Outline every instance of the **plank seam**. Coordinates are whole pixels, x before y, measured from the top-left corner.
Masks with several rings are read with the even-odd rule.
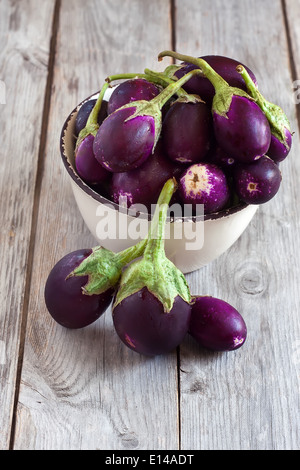
[[[178,427],[178,450],[181,450],[181,402],[180,381],[181,377],[180,376],[180,346],[177,349],[177,405]],[[171,49],[176,52],[176,0],[170,0],[170,35]],[[172,58],[172,63],[175,64],[176,62],[174,58]]]
[[[170,35],[171,35],[170,39],[171,45],[171,49],[174,51],[176,51],[176,7],[175,0],[170,0]],[[172,61],[173,65],[175,63],[175,59],[173,58],[172,57]]]
[[[289,61],[291,76],[294,83],[297,79],[297,76],[295,60],[294,59],[292,41],[290,32],[288,16],[287,11],[286,0],[281,0],[282,9],[283,15],[283,20],[285,28],[287,41],[287,45],[289,60]],[[299,132],[300,132],[300,107],[296,104],[295,103],[296,109],[296,114]]]
[[[49,114],[53,81],[57,38],[59,22],[59,17],[61,4],[61,0],[55,0],[52,23],[51,32],[47,77],[44,98],[40,136],[40,143],[38,153],[37,169],[34,192],[30,235],[29,240],[29,246],[27,258],[27,267],[25,275],[25,291],[22,312],[19,349],[18,354],[18,360],[14,401],[12,418],[12,422],[9,449],[13,450],[14,446],[17,410],[23,361],[27,323],[28,311],[30,295],[30,288],[32,275],[34,247],[36,238],[39,204],[44,166],[44,157],[47,139]]]
[[[178,414],[178,450],[181,450],[181,378],[180,357],[180,345],[177,349],[177,400],[178,406],[177,404]]]

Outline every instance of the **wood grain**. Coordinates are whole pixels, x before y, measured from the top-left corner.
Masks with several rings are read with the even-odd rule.
[[[0,449],[31,450],[177,450],[299,450],[299,392],[300,218],[298,191],[300,178],[299,147],[299,108],[292,82],[300,78],[299,2],[295,0],[226,0],[195,1],[155,0],[150,2],[135,0],[87,0],[83,3],[79,0],[0,0],[0,93],[5,83],[5,103],[0,95],[0,204],[1,230],[0,257],[2,264],[0,283],[2,298],[0,309]],[[188,336],[177,352],[153,359],[140,356],[124,346],[114,332],[110,309],[93,325],[78,331],[63,329],[51,319],[44,304],[44,285],[50,269],[66,253],[95,244],[77,209],[68,177],[60,160],[59,138],[62,125],[70,111],[82,100],[98,90],[107,75],[120,72],[142,72],[145,67],[161,70],[171,61],[156,62],[157,52],[174,47],[180,52],[194,55],[217,54],[230,56],[247,64],[256,74],[261,92],[285,109],[295,133],[290,157],[280,165],[283,181],[277,196],[259,209],[249,226],[232,248],[211,264],[186,276],[193,294],[210,294],[228,301],[242,313],[248,326],[248,338],[242,349],[228,353],[213,353],[203,350]]]
[[[2,301],[0,307],[0,337],[1,345],[0,382],[1,386],[0,403],[0,449],[7,449],[9,444],[14,401],[22,324],[23,307],[27,300],[26,287],[26,279],[37,169],[40,143],[45,90],[48,73],[48,62],[51,33],[51,21],[54,4],[52,0],[46,0],[42,9],[37,9],[37,0],[26,0],[22,3],[8,0],[1,0],[0,5],[0,78],[5,83],[5,104],[0,105],[1,148],[0,153],[0,199],[1,231],[0,254],[2,267],[0,280]]]
[[[80,1],[62,1],[61,6],[47,144],[34,258],[26,340],[14,444],[14,449],[97,449],[178,448],[177,381],[176,353],[153,360],[141,357],[123,346],[113,329],[110,309],[98,322],[82,331],[67,331],[55,323],[46,311],[43,299],[43,289],[49,270],[64,254],[82,247],[96,245],[78,213],[67,176],[61,166],[58,146],[61,127],[69,112],[83,99],[99,89],[108,74],[142,70],[147,66],[155,67],[157,51],[169,45],[169,2],[116,1],[112,2],[87,0],[84,10]],[[80,44],[77,38],[80,31]],[[147,27],[143,18],[147,18]]]
[[[283,181],[279,192],[273,200],[262,206],[248,228],[233,247],[217,260],[205,268],[188,276],[193,293],[214,295],[228,301],[242,313],[248,326],[248,338],[242,349],[235,352],[213,354],[200,350],[192,340],[187,340],[181,349],[181,449],[235,450],[246,449],[296,449],[299,445],[299,429],[292,415],[299,412],[299,365],[295,361],[295,351],[300,338],[299,323],[299,271],[300,265],[299,248],[299,210],[295,205],[300,166],[297,157],[299,150],[299,138],[295,134],[291,155],[281,166]],[[283,16],[280,1],[262,1],[258,10],[256,2],[240,2],[202,1],[200,10],[194,1],[176,2],[176,49],[194,55],[216,54],[230,56],[247,64],[256,74],[261,92],[270,100],[282,106],[291,121],[293,131],[297,130],[297,119],[292,94],[289,54]],[[292,19],[296,28],[299,16]],[[266,17],[272,26],[266,29]]]

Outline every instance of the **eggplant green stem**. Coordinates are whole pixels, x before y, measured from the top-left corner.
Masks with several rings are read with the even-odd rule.
[[[109,84],[114,81],[119,80],[125,80],[139,78],[147,80],[152,83],[159,85],[163,88],[165,88],[169,83],[161,77],[157,74],[154,72],[150,74],[146,73],[146,69],[144,73],[128,73],[111,75],[109,76],[105,79]]]
[[[146,68],[144,71],[150,81],[151,81],[151,79],[159,81],[161,81],[163,87],[165,88],[169,85],[178,81],[177,77],[176,80],[169,77],[166,72],[156,72]],[[192,102],[194,103],[199,102],[203,102],[199,96],[187,93],[183,88],[179,88],[176,93],[177,97],[187,102]]]
[[[194,76],[197,75],[201,74],[201,70],[199,70],[195,69],[187,73],[182,77],[176,81],[172,81],[172,83],[162,90],[162,92],[151,100],[152,105],[154,106],[158,105],[160,108],[175,94],[176,94],[187,81]]]
[[[85,127],[80,131],[76,141],[75,150],[75,156],[80,145],[83,141],[88,135],[93,135],[95,136],[99,128],[98,119],[98,115],[100,111],[102,104],[104,95],[109,85],[108,83],[104,83],[98,97],[96,102],[87,120]]]
[[[105,81],[109,83],[109,84],[113,81],[120,80],[125,79],[123,80],[138,78],[146,78],[145,74],[137,73],[124,73],[122,74],[114,74],[107,77],[106,77]]]
[[[93,125],[98,125],[98,115],[100,111],[102,104],[104,95],[109,86],[109,83],[105,82],[103,85],[96,102],[88,118],[86,125],[86,127],[95,126]]]
[[[145,249],[147,242],[147,237],[139,242],[135,245],[128,248],[116,254],[116,259],[119,263],[119,264],[122,268],[125,266],[134,259],[140,257],[143,253]]]
[[[244,80],[249,94],[258,102],[259,97],[259,93],[257,88],[246,69],[245,69],[241,64],[236,67],[237,72],[240,73],[240,74]]]
[[[283,111],[279,106],[269,102],[264,98],[255,85],[252,79],[246,69],[242,65],[238,65],[236,69],[241,75],[245,82],[247,90],[250,95],[255,101],[261,109],[267,118],[269,122],[271,129],[276,137],[282,142],[286,145],[286,136],[284,130],[286,127],[290,132],[290,124],[286,116]]]
[[[165,184],[163,190],[160,195],[158,200],[155,212],[152,220],[151,225],[148,236],[147,244],[144,253],[144,258],[149,259],[149,260],[161,256],[164,252],[165,224],[167,216],[167,213],[170,201],[177,187],[176,181],[174,178],[168,180]]]
[[[93,248],[91,254],[84,260],[70,273],[68,277],[77,276],[88,276],[88,281],[82,288],[82,292],[87,295],[100,294],[116,286],[122,274],[122,270],[128,263],[142,255],[144,251],[147,242],[147,238],[146,238],[135,245],[117,253],[115,253],[100,246]]]
[[[196,65],[201,70],[203,75],[211,82],[216,90],[220,85],[229,85],[204,59],[198,58],[192,56],[186,55],[172,51],[166,50],[159,53],[158,58],[159,61],[163,59],[165,56],[172,57],[176,59]]]

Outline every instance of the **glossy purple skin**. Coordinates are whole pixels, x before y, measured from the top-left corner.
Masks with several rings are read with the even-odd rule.
[[[267,153],[271,140],[271,132],[268,120],[257,104],[244,97],[233,95],[230,107],[226,116],[222,116],[214,112],[213,115],[215,138],[220,147],[229,155],[237,161],[242,162],[250,162]]]
[[[267,155],[273,160],[277,163],[278,163],[282,161],[286,158],[290,151],[292,143],[292,135],[288,129],[285,129],[285,133],[288,147],[286,147],[283,143],[279,141],[279,139],[272,134],[271,137],[271,141],[270,146],[267,152]]]
[[[235,165],[235,160],[230,156],[226,153],[224,151],[221,147],[217,145],[213,145],[213,146],[206,156],[205,161],[209,163],[212,163],[222,168],[222,170],[227,174],[225,175],[230,175]]]
[[[107,170],[113,172],[122,172],[132,170],[139,167],[144,162],[145,162],[152,152],[155,139],[155,127],[154,118],[148,115],[142,116],[138,116],[126,122],[126,119],[135,113],[136,109],[134,106],[127,108],[122,108],[109,115],[103,122],[98,131],[95,137],[93,148],[96,160]]]
[[[93,151],[94,135],[89,134],[81,143],[78,147],[75,157],[75,164],[76,170],[79,176],[86,182],[90,184],[97,184],[102,183],[106,181],[110,174],[96,159]]]
[[[96,102],[96,99],[92,99],[87,101],[80,107],[80,108],[77,114],[75,122],[75,133],[77,137],[79,133],[84,127],[85,127],[89,116]],[[107,102],[103,100],[101,107],[98,117],[98,124],[100,125],[103,121],[107,115]]]
[[[281,173],[277,164],[273,160],[266,156],[264,156],[259,159],[249,164],[241,164],[236,166],[233,175],[235,189],[237,194],[241,200],[249,204],[260,204],[265,203],[274,197],[278,191],[281,183]]]
[[[169,109],[163,121],[162,130],[162,139],[165,152],[171,160],[182,163],[194,163],[202,161],[210,148],[213,134],[212,119],[210,108],[205,103],[185,103],[176,101]]]
[[[113,320],[114,326],[118,335],[125,345],[134,351],[147,356],[154,356],[168,353],[174,350],[183,340],[188,331],[190,322],[191,306],[180,297],[176,297],[172,308],[169,313],[164,312],[162,303],[145,287],[144,288],[126,298],[113,309]]]
[[[230,197],[230,192],[225,174],[219,166],[209,163],[199,163],[193,165],[186,169],[179,181],[178,191],[181,199],[184,204],[191,204],[195,208],[197,204],[204,204],[204,213],[207,214],[216,212],[222,210],[228,202]]]
[[[247,335],[247,328],[244,320],[238,311],[228,303],[220,299],[209,296],[195,296],[192,305],[191,320],[190,322],[189,333],[198,343],[202,347],[216,351],[231,351],[240,348],[245,342]]]
[[[122,106],[131,102],[140,100],[144,100],[149,101],[159,94],[159,90],[156,85],[144,79],[137,78],[125,81],[115,88],[108,102],[108,114],[110,114]]]
[[[230,86],[236,87],[247,91],[246,88],[245,83],[241,75],[236,70],[237,65],[243,65],[248,72],[255,84],[258,84],[255,76],[251,70],[240,62],[227,57],[214,55],[210,55],[202,57],[221,77],[225,79]],[[214,87],[208,79],[204,77],[196,76],[190,79],[183,87],[188,93],[198,94],[207,104],[211,104],[215,93]],[[191,64],[187,64],[184,68],[178,70],[175,74],[179,79],[186,73],[194,69],[199,68],[195,65]]]
[[[88,276],[81,276],[66,278],[85,258],[91,254],[91,249],[81,249],[70,253],[63,257],[52,269],[46,281],[44,295],[47,308],[53,319],[61,325],[67,328],[74,329],[82,328],[94,322],[103,314],[110,304],[113,298],[114,290],[110,289],[102,294],[89,296],[82,293],[81,289],[87,282]]]
[[[165,182],[170,178],[178,176],[185,170],[183,166],[174,163],[167,158],[162,150],[161,142],[159,141],[152,155],[138,168],[129,172],[113,173],[111,185],[111,197],[114,202],[123,205],[127,202],[127,207],[137,204],[143,204],[150,212],[152,204],[156,204],[158,198],[161,190]]]

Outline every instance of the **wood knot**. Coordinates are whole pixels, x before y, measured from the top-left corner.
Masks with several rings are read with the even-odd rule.
[[[136,435],[132,432],[123,432],[125,433],[121,433],[121,437],[122,447],[126,449],[134,449],[138,447],[139,446],[139,442]]]
[[[244,263],[238,267],[235,273],[235,285],[238,291],[246,294],[256,296],[264,294],[268,288],[269,278],[266,268],[262,263],[258,262],[250,262]]]

